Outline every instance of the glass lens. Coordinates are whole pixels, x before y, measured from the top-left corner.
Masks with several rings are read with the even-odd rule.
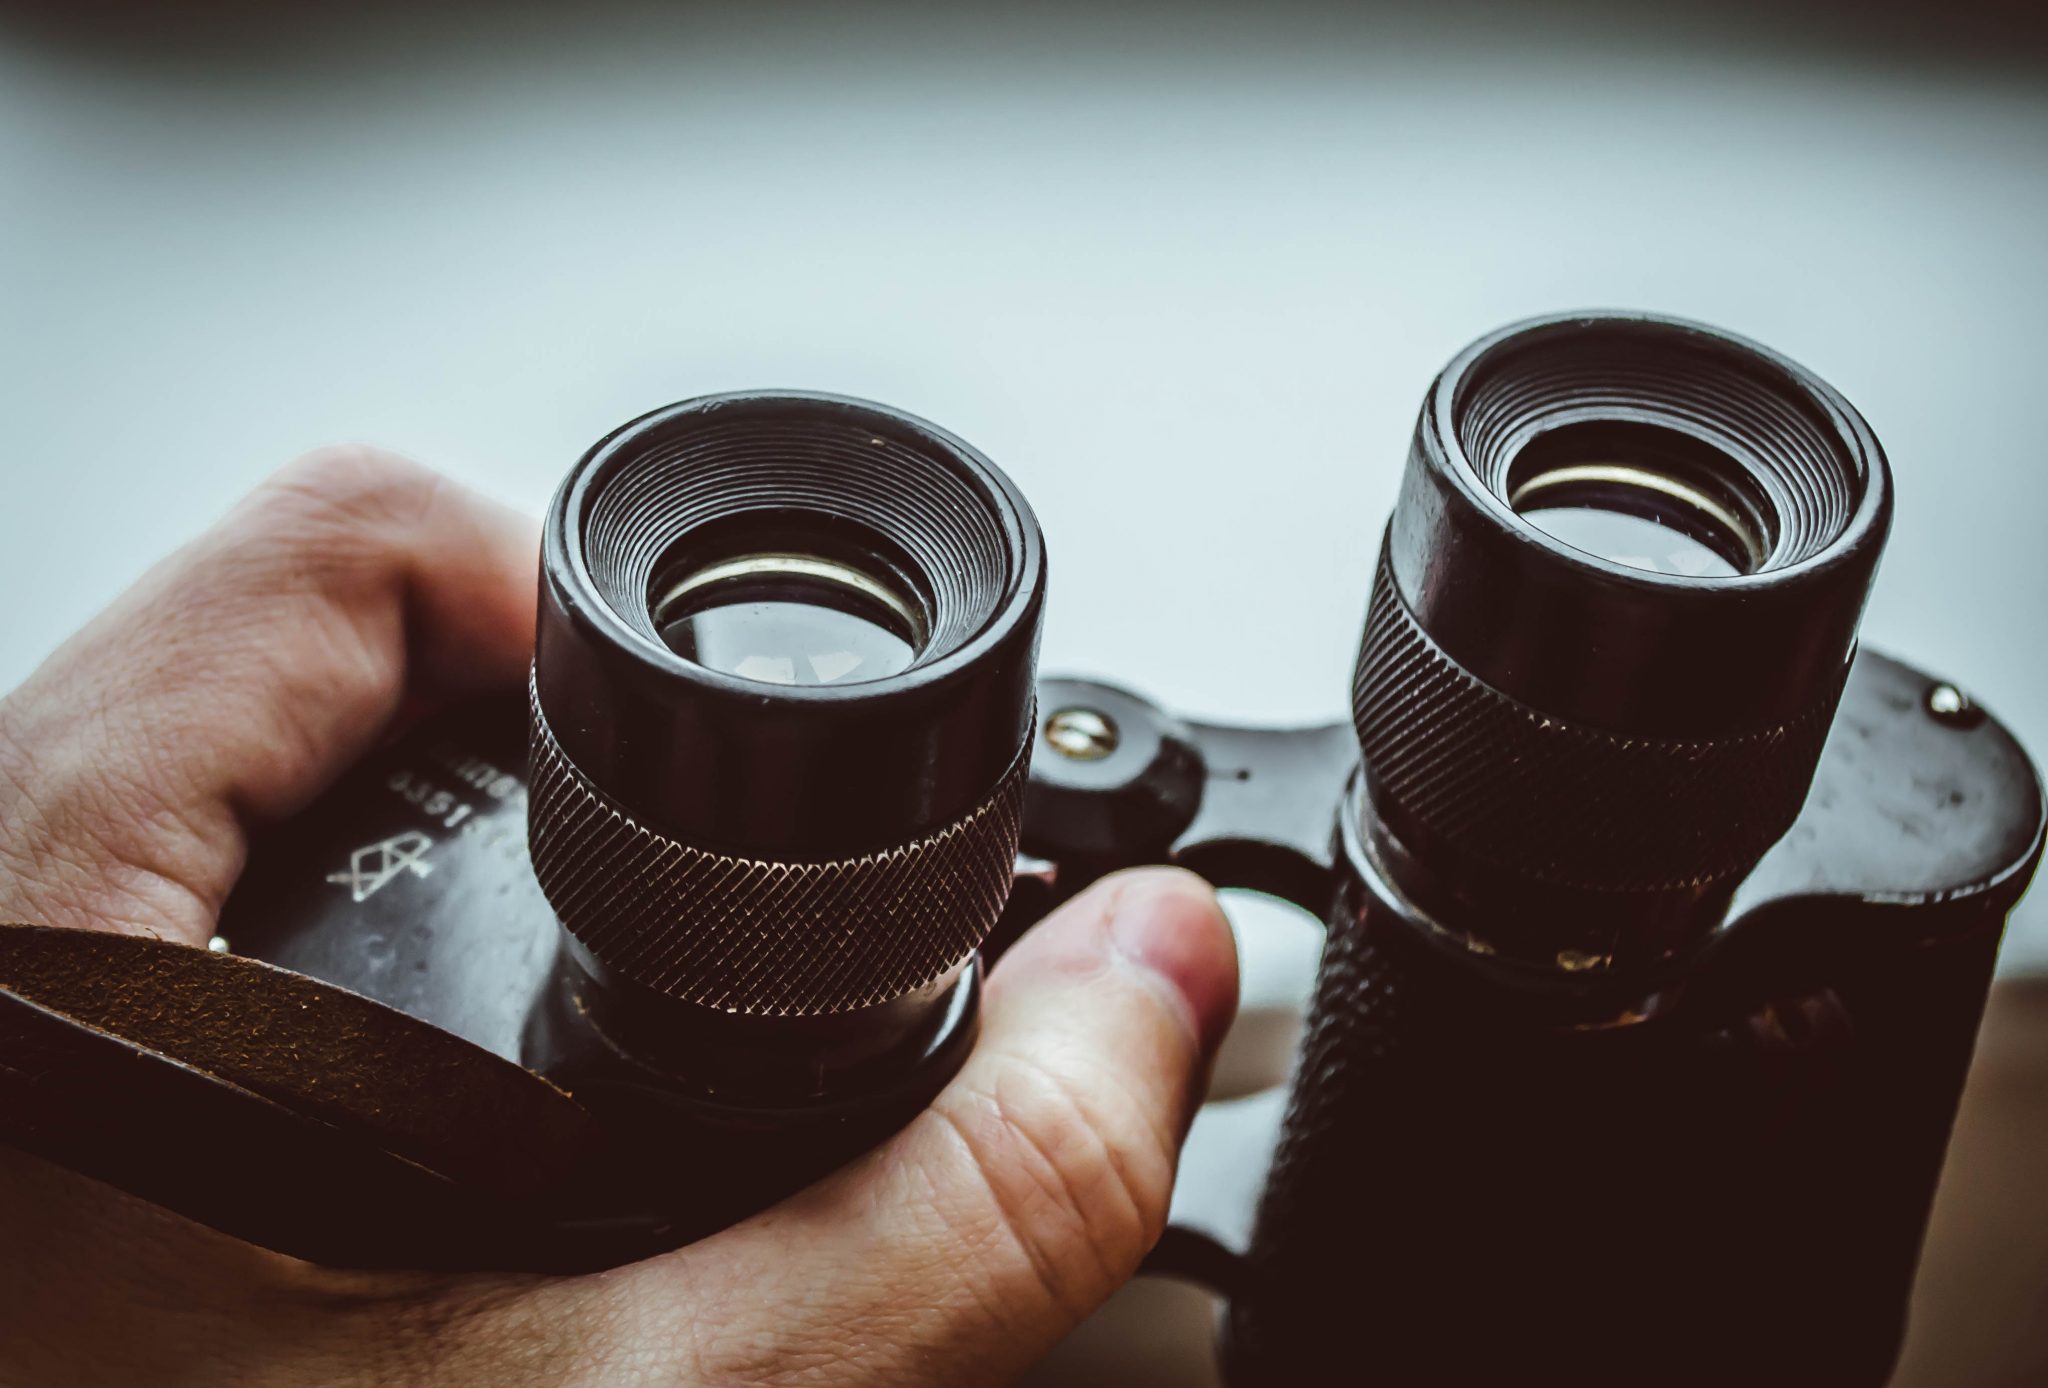
[[[1592,506],[1562,506],[1524,509],[1520,513],[1535,526],[1570,546],[1612,562],[1655,573],[1696,577],[1734,577],[1744,572],[1716,549],[1653,518]]]
[[[1518,514],[1549,535],[1601,559],[1654,573],[1694,577],[1729,577],[1755,572],[1765,561],[1768,544],[1744,505],[1715,487],[1696,469],[1684,473],[1651,463],[1571,460],[1533,470],[1516,484],[1509,501]]]
[[[685,576],[655,606],[655,620],[663,640],[677,655],[709,669],[766,684],[810,686],[851,684],[884,678],[909,668],[917,657],[920,634],[919,610],[891,585],[852,564],[800,554],[755,554],[722,561]]]
[[[1771,507],[1743,464],[1708,439],[1659,424],[1630,419],[1588,418],[1544,429],[1517,450],[1507,476],[1507,503],[1534,527],[1572,547],[1607,561],[1652,573],[1698,578],[1726,578],[1758,572],[1769,562],[1775,531]]]

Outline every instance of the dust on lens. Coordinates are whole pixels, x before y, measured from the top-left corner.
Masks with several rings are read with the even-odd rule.
[[[764,684],[788,686],[848,685],[885,678],[908,669],[918,656],[923,626],[918,605],[886,579],[847,562],[815,555],[780,552],[747,554],[720,560],[685,574],[655,602],[653,615],[662,640],[676,654],[705,668]]]

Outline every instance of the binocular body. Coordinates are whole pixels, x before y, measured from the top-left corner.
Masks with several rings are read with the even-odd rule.
[[[1897,1353],[1915,1261],[2006,920],[2042,849],[2043,788],[2015,739],[1947,682],[1855,645],[1855,628],[1889,515],[1888,473],[1860,418],[1821,384],[1759,348],[1664,319],[1552,319],[1476,343],[1433,387],[1383,554],[1347,724],[1279,731],[1188,722],[1115,685],[1034,676],[1043,560],[1022,498],[950,435],[848,402],[753,396],[652,415],[593,449],[551,513],[533,687],[443,713],[394,739],[254,853],[210,954],[149,941],[7,926],[0,994],[0,1125],[8,1139],[261,1244],[336,1264],[565,1270],[612,1265],[721,1229],[876,1145],[925,1106],[971,1049],[984,963],[1063,898],[1118,867],[1165,862],[1297,903],[1330,931],[1258,1207],[1191,1217],[1166,1235],[1150,1268],[1213,1285],[1228,1301],[1218,1348],[1231,1383],[1457,1383],[1882,1384]],[[820,581],[836,584],[789,645],[762,636]],[[952,503],[912,475],[917,448],[959,463]],[[705,593],[746,583],[748,646]],[[866,661],[885,673],[832,690],[827,671]],[[1655,532],[1588,537],[1617,515]],[[884,478],[843,506],[844,477]]]

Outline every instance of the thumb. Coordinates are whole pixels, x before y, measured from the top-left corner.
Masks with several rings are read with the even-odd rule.
[[[982,1035],[970,1062],[930,1109],[883,1148],[775,1209],[690,1249],[632,1270],[667,1287],[638,1286],[625,1305],[690,1303],[686,1333],[693,1381],[854,1385],[995,1384],[1018,1375],[1130,1277],[1164,1228],[1178,1151],[1237,996],[1235,944],[1210,888],[1180,870],[1147,869],[1108,877],[1029,931],[990,976]]]

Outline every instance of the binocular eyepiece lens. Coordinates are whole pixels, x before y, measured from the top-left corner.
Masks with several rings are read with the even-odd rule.
[[[924,623],[915,602],[887,580],[856,564],[814,554],[775,551],[743,554],[702,565],[670,583],[654,605],[654,618],[664,644],[683,658],[713,670],[770,685],[846,685],[883,678],[909,669],[919,653]]]
[[[1764,502],[1744,493],[1741,463],[1697,438],[1648,424],[1591,420],[1547,430],[1519,450],[1507,477],[1509,506],[1545,533],[1595,557],[1649,572],[1697,578],[1723,578],[1756,572],[1768,562],[1771,546]]]
[[[1644,516],[1636,488],[1654,498],[1655,491],[1626,476],[1632,470],[1621,466],[1601,466],[1583,471],[1622,475],[1586,480],[1619,493],[1617,502],[1587,497],[1576,504],[1518,505],[1519,512],[1546,533],[1596,557],[1650,572],[1697,577],[1733,577],[1744,571],[1730,561],[1721,547],[1709,544],[1653,514]]]

